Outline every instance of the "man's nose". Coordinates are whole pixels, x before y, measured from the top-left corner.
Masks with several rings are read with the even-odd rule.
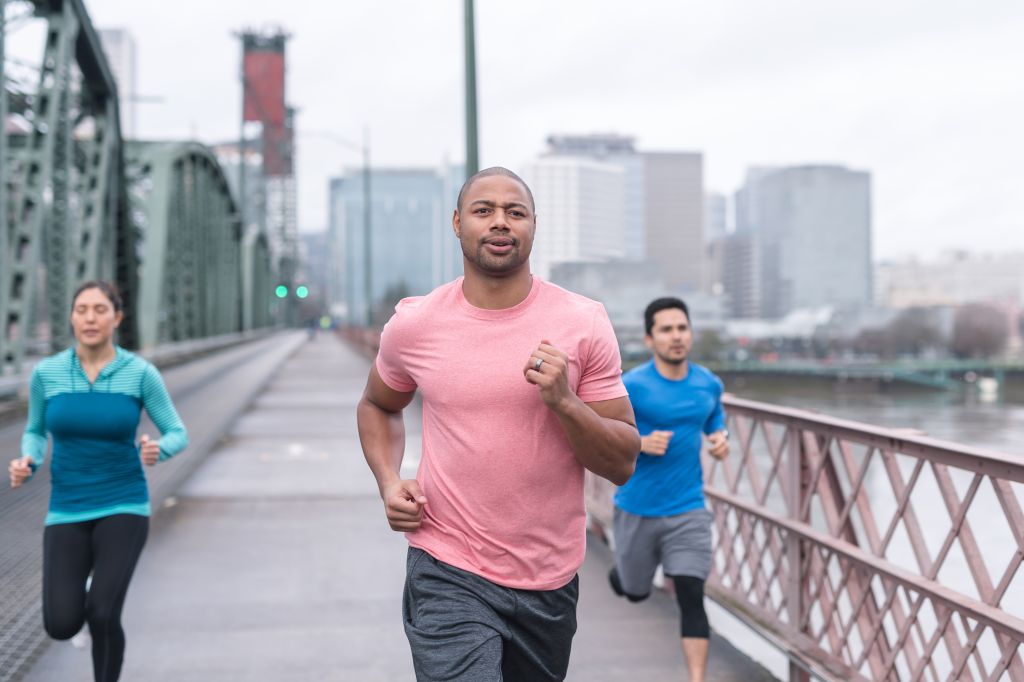
[[[494,211],[492,218],[492,224],[491,229],[508,229],[508,224],[506,212],[500,209],[499,209]]]

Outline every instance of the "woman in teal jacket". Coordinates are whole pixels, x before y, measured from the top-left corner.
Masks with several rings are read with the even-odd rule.
[[[187,446],[187,433],[175,410],[158,370],[146,360],[115,345],[113,336],[123,317],[121,298],[113,285],[98,280],[84,283],[72,297],[71,324],[77,344],[42,361],[34,369],[31,380],[27,426],[21,444],[21,457],[12,461],[9,468],[11,486],[17,488],[32,477],[45,458],[48,433],[53,439],[50,504],[44,531],[43,583],[43,623],[49,635],[57,639],[69,639],[87,622],[91,633],[94,676],[97,682],[112,682],[119,678],[126,640],[119,620],[129,583],[148,533],[149,499],[143,464],[153,465],[180,452]],[[135,443],[142,408],[161,432],[159,441],[144,435]]]

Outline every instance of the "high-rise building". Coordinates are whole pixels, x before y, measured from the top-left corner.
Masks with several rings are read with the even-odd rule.
[[[366,262],[370,262],[371,292],[375,322],[380,323],[386,319],[394,303],[401,297],[425,294],[437,286],[458,276],[462,271],[461,249],[452,229],[451,216],[464,172],[461,167],[447,167],[440,172],[432,169],[373,169],[370,174],[370,258],[367,253],[364,205],[364,174],[362,169],[352,169],[342,177],[332,179],[330,185],[328,249],[330,253],[329,294],[332,309],[345,317],[350,324],[363,324],[367,321]]]
[[[761,281],[759,244],[755,235],[749,232],[737,232],[715,242],[721,250],[722,273],[721,284],[728,301],[728,310],[730,318],[758,318],[761,314],[760,286]]]
[[[633,137],[610,134],[591,134],[587,135],[553,135],[548,137],[546,156],[589,158],[620,167],[624,174],[624,213],[623,220],[624,246],[620,257],[627,260],[642,261],[646,257],[645,227],[646,213],[645,206],[644,157],[635,150]]]
[[[706,192],[705,197],[704,225],[705,255],[703,269],[703,276],[702,291],[714,295],[724,294],[725,261],[724,263],[726,241],[729,235],[728,230],[728,198],[723,194],[715,192]]]
[[[778,318],[795,309],[831,306],[847,308],[868,306],[872,299],[870,174],[838,166],[815,165],[752,170],[736,198],[737,235],[750,235],[753,246],[745,243],[737,248],[756,248],[757,257],[748,259],[758,270],[760,317]]]
[[[644,152],[645,226],[645,260],[659,265],[668,288],[675,291],[697,291],[703,282],[702,265],[704,261],[704,215],[703,158],[701,153],[679,152]]]
[[[118,89],[118,104],[120,112],[120,126],[122,135],[129,139],[135,138],[137,131],[136,109],[137,85],[136,60],[137,56],[136,43],[131,33],[124,29],[99,29],[98,34]]]
[[[706,243],[711,243],[726,236],[728,229],[728,199],[726,195],[718,192],[706,192],[705,197],[705,221],[704,238]]]
[[[622,257],[625,246],[624,229],[625,174],[621,166],[582,157],[545,156],[527,164],[523,169],[523,177],[532,190],[535,199],[538,224],[531,257],[531,270],[544,278],[549,278],[553,264],[568,262],[605,262]]]
[[[633,137],[610,134],[553,135],[548,138],[548,150],[539,161],[561,159],[565,168],[575,160],[580,164],[590,161],[619,169],[622,176],[622,211],[617,230],[622,234],[621,249],[610,257],[656,264],[651,270],[661,272],[664,279],[658,283],[667,291],[686,292],[701,289],[705,245],[704,235],[703,162],[701,153],[636,151]],[[569,250],[542,254],[533,265],[545,267],[553,263],[591,260]],[[544,189],[553,192],[552,200],[568,186],[553,183]],[[580,197],[569,195],[564,201],[573,203]],[[602,221],[600,229],[612,229]]]

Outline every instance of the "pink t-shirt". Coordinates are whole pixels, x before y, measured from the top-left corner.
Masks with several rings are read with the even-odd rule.
[[[423,450],[417,478],[428,500],[420,529],[407,535],[410,544],[443,561],[507,587],[537,590],[557,589],[570,581],[583,561],[585,550],[585,517],[582,468],[557,417],[541,400],[538,387],[527,382],[522,371],[531,353],[544,340],[569,355],[569,386],[586,403],[627,396],[621,377],[621,360],[613,330],[603,305],[534,277],[528,298],[510,309],[487,310],[474,307],[463,297],[462,278],[438,288],[426,296],[403,299],[383,331],[376,366],[386,385],[405,393],[419,388],[423,404]]]

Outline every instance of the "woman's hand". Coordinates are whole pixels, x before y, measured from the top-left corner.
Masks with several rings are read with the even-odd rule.
[[[11,460],[9,467],[10,482],[11,488],[19,488],[33,473],[30,464],[31,458],[27,456]]]
[[[159,458],[160,450],[158,442],[151,441],[149,436],[145,434],[140,437],[140,457],[143,463],[149,466],[155,465]]]

